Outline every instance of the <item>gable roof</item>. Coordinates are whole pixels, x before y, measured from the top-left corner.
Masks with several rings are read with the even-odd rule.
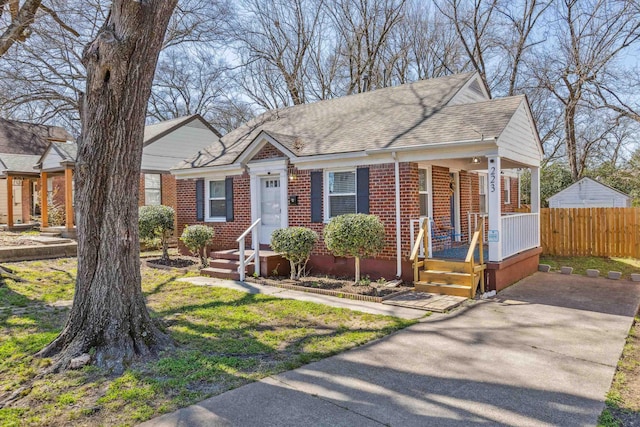
[[[34,170],[34,165],[38,160],[41,157],[37,155],[21,154],[8,154],[4,153],[0,155],[0,174],[5,176],[9,173],[32,175],[38,175],[38,172]]]
[[[221,135],[214,129],[198,114],[145,126],[142,161],[142,171],[165,172],[173,166],[184,159],[186,153],[192,153],[209,145]],[[58,165],[67,162],[75,162],[77,155],[77,143],[51,142],[36,162],[31,164],[41,168],[46,159]],[[55,154],[50,158],[52,150]]]
[[[569,192],[580,185],[583,182],[588,181],[595,184],[600,186],[615,193],[620,196],[629,200],[632,198],[628,195],[608,185],[588,177],[584,177],[570,185],[564,189],[558,192],[551,196],[549,196],[547,200],[550,201],[555,198]]]
[[[67,131],[60,127],[35,124],[0,118],[0,153],[30,155],[42,155],[51,141],[62,141],[73,140],[73,138]]]
[[[221,138],[215,144],[200,152],[195,157],[179,164],[176,169],[230,165],[236,162],[261,132],[265,132],[297,157],[370,151],[421,146],[432,144],[475,140],[498,137],[522,102],[526,102],[523,96],[511,97],[464,104],[448,105],[449,101],[471,80],[477,78],[477,73],[465,73],[434,79],[424,80],[412,83],[339,98],[268,111]]]

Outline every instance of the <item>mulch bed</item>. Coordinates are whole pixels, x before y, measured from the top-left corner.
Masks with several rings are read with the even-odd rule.
[[[383,283],[361,284],[354,283],[353,279],[308,276],[297,280],[281,277],[268,277],[248,278],[246,280],[261,284],[328,295],[354,299],[380,302],[382,299],[408,291],[413,288],[402,284],[395,287],[385,287]]]
[[[183,257],[172,257],[167,261],[160,258],[154,258],[146,260],[146,264],[150,267],[172,269],[170,268],[182,269],[190,267],[194,265],[198,262],[195,258],[187,257],[181,256]]]

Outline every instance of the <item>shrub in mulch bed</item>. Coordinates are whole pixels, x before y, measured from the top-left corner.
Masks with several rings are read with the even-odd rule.
[[[324,277],[316,277],[310,276],[295,280],[283,277],[270,277],[266,278],[262,277],[246,279],[260,284],[288,288],[305,288],[300,290],[348,298],[375,301],[379,301],[395,294],[408,291],[413,288],[403,285],[391,288],[385,288],[383,283],[372,282],[371,284],[354,283],[353,280],[347,279]]]

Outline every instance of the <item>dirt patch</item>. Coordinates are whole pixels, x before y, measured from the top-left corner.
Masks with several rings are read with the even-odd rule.
[[[314,289],[320,289],[352,294],[377,297],[384,297],[402,291],[410,289],[411,288],[403,284],[393,287],[386,287],[386,282],[356,283],[351,279],[342,278],[320,277],[309,276],[296,280],[282,277],[254,278],[248,278],[248,280],[261,284],[275,286],[282,284],[297,286]]]
[[[17,232],[4,231],[0,231],[0,247],[14,246],[35,245],[39,244],[28,239],[28,234]]]

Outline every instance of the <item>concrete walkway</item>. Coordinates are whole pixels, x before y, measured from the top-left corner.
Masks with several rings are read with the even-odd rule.
[[[192,406],[147,422],[145,426],[435,426],[502,425],[523,426],[559,425],[564,426],[595,425],[613,376],[627,334],[640,301],[640,286],[631,282],[538,273],[503,292],[494,300],[477,303],[448,315],[434,315],[420,323],[370,344],[318,362],[235,389]]]
[[[345,308],[372,314],[388,315],[406,319],[418,319],[424,317],[427,313],[423,310],[381,304],[376,302],[360,301],[316,294],[251,283],[205,277],[186,277],[177,280],[191,283],[200,286],[209,286],[226,288],[256,294],[264,294],[282,298],[313,302],[339,308]]]

